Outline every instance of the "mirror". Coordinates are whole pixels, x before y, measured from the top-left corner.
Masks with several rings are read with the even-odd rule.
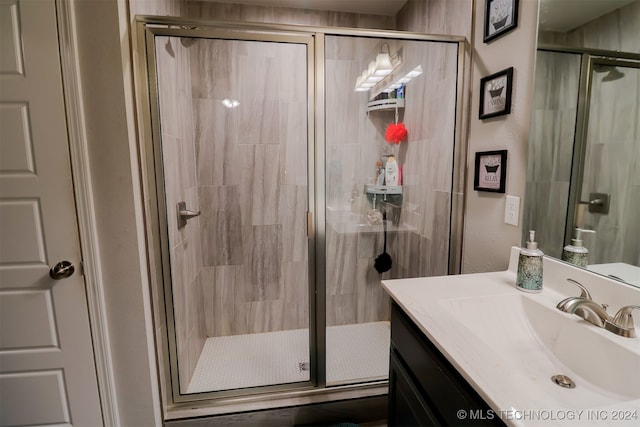
[[[640,0],[584,0],[578,8],[573,0],[540,0],[538,43],[528,158],[526,195],[523,206],[523,242],[530,229],[534,229],[541,248],[546,254],[640,287],[640,125],[640,36],[637,30],[640,26]]]

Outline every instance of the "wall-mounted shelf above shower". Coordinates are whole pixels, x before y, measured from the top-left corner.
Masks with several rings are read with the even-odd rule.
[[[403,98],[400,99],[396,98],[391,98],[389,99],[382,99],[369,101],[367,104],[367,112],[374,111],[394,111],[398,108],[405,108],[405,99]]]
[[[400,207],[402,203],[403,186],[398,186],[376,185],[365,184],[365,194],[371,207],[375,207],[377,203],[382,201]]]

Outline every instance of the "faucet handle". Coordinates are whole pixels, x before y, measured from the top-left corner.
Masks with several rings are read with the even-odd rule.
[[[580,298],[592,299],[592,298],[589,292],[582,284],[577,281],[570,278],[565,279],[571,283],[579,287],[581,290]]]
[[[613,323],[619,326],[626,328],[633,328],[634,326],[633,319],[631,314],[634,309],[640,309],[640,306],[634,305],[630,305],[621,308],[613,317]]]
[[[604,328],[623,337],[636,338],[636,333],[633,320],[631,313],[634,309],[640,309],[640,306],[636,305],[630,305],[621,308],[614,316],[612,319],[604,322]]]

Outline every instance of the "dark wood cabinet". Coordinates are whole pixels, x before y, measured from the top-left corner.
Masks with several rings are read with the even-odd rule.
[[[403,311],[397,304],[393,303],[391,322],[390,377],[388,426],[505,426],[498,416],[486,403]]]

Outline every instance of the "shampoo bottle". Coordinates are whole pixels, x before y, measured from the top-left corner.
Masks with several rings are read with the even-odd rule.
[[[542,291],[543,281],[543,252],[538,249],[537,241],[535,243],[535,231],[529,230],[529,241],[526,242],[526,247],[520,250],[516,282],[516,286],[519,290],[531,293],[538,293]]]
[[[583,268],[587,268],[588,254],[589,252],[587,248],[583,246],[582,233],[595,233],[595,231],[576,227],[574,237],[571,241],[571,244],[564,247],[561,258],[562,260]]]
[[[399,186],[399,175],[398,164],[394,156],[390,155],[388,158],[385,169],[385,184],[388,186]]]

